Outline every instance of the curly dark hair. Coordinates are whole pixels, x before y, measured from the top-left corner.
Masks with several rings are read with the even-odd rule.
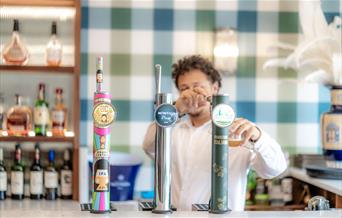
[[[207,59],[199,55],[194,55],[190,56],[187,56],[177,61],[177,63],[173,64],[172,67],[173,68],[172,73],[172,77],[174,81],[177,88],[179,88],[178,85],[178,80],[179,76],[183,75],[188,72],[195,69],[202,71],[203,73],[207,75],[207,77],[211,82],[213,85],[216,81],[218,84],[219,88],[221,87],[221,83],[222,79],[220,74],[219,73],[214,67],[212,63]]]

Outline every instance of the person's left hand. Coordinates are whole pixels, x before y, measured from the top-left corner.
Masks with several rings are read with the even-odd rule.
[[[244,144],[249,141],[256,141],[260,138],[261,134],[261,132],[253,123],[246,119],[242,118],[236,118],[233,123],[229,128],[230,135],[231,134],[233,134],[237,136],[240,136],[243,140],[242,144]]]

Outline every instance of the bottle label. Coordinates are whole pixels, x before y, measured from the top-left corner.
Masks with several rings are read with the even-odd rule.
[[[41,171],[31,171],[30,174],[30,193],[35,195],[42,194],[43,192],[43,172]]]
[[[334,105],[342,105],[342,89],[334,89],[336,90],[332,90],[331,93],[331,104]]]
[[[60,110],[56,110],[52,111],[52,122],[58,124],[62,125],[64,122],[64,111]]]
[[[108,160],[104,159],[100,159],[95,162],[94,169],[95,174],[94,183],[94,191],[97,192],[108,192],[109,190],[109,164]]]
[[[39,106],[34,108],[34,124],[39,125],[48,125],[49,119],[49,111],[47,107],[45,106]]]
[[[292,181],[294,181],[290,178],[284,178],[281,182],[282,189],[283,193],[283,199],[285,202],[289,202],[292,201]]]
[[[323,145],[324,149],[331,150],[342,150],[342,114],[324,114],[322,118],[322,135]]]
[[[6,191],[7,189],[7,173],[5,172],[0,172],[0,191]]]
[[[44,174],[45,188],[57,188],[58,186],[58,177],[57,172],[51,172],[45,171]]]
[[[70,170],[61,170],[61,194],[64,195],[72,195],[72,171]]]
[[[24,176],[23,172],[19,171],[12,171],[11,174],[11,192],[12,194],[16,194],[20,195],[24,194]]]
[[[17,132],[24,131],[25,130],[25,126],[23,125],[12,125],[9,127],[11,131]]]

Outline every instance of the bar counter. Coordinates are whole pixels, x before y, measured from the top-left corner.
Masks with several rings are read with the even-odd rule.
[[[95,214],[85,211],[80,211],[80,206],[78,202],[65,200],[49,201],[44,200],[36,201],[26,199],[22,201],[16,201],[8,199],[0,202],[0,218],[13,218],[17,217],[20,218],[31,217],[38,218],[42,217],[51,218],[63,217],[74,218],[99,217],[103,218],[110,217],[126,217],[124,218],[133,217],[232,217],[236,218],[255,217],[261,217],[265,218],[272,217],[282,218],[286,217],[291,218],[316,218],[320,217],[329,218],[338,218],[342,217],[342,209],[326,211],[255,211],[233,212],[221,215],[211,214],[207,212],[199,212],[183,211],[175,212],[169,215],[153,214],[150,212],[146,212],[138,211],[137,203],[133,202],[121,203],[116,205],[118,210],[109,214]]]
[[[336,194],[342,196],[342,180],[335,180],[323,179],[315,178],[308,176],[305,170],[306,169],[301,169],[293,167],[292,166],[289,170],[289,175],[292,177],[302,181],[320,188]]]

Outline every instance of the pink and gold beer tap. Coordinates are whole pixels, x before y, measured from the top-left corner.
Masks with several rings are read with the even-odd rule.
[[[93,119],[94,123],[93,140],[93,188],[91,212],[94,213],[107,213],[111,211],[110,204],[110,165],[109,161],[110,157],[110,126],[116,118],[116,111],[111,102],[111,95],[107,92],[103,90],[103,58],[98,56],[96,64],[96,90],[94,94],[94,100]]]

